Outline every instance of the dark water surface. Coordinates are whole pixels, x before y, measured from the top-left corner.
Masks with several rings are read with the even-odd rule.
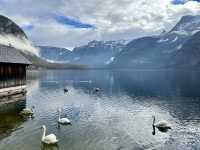
[[[28,74],[28,80],[27,85],[28,93],[24,102],[28,107],[35,106],[35,113],[33,119],[26,119],[19,116],[16,111],[3,114],[0,114],[0,150],[41,150],[39,149],[50,150],[141,150],[145,149],[150,150],[200,150],[200,72],[172,71],[112,71],[100,70],[80,71],[76,70],[74,71],[56,71],[34,72]],[[45,146],[41,144],[41,127],[44,123],[47,127],[47,132],[56,134],[59,140],[58,146]],[[156,130],[156,134],[152,136],[152,115],[156,115],[156,121],[164,119],[171,123],[173,129],[165,133]],[[57,108],[63,108],[63,116],[67,116],[72,122],[72,126],[58,126],[57,121],[58,115]],[[63,88],[68,87],[69,92],[64,95]],[[101,88],[100,92],[93,91],[95,87]]]

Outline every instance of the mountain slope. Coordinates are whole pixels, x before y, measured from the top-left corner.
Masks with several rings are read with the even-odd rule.
[[[172,65],[173,67],[180,68],[200,68],[200,32],[198,32],[192,36],[187,42],[185,42],[183,46],[172,59],[173,60]]]
[[[189,15],[185,16],[184,15],[181,19],[170,32],[181,32],[181,31],[186,33],[191,34],[198,30],[200,30],[200,15],[195,16]]]
[[[27,39],[27,37],[25,33],[18,25],[8,18],[4,16],[0,15],[0,35],[5,35],[10,34],[15,36],[19,38],[23,38],[22,37],[26,39]]]
[[[74,48],[72,51],[70,51],[64,48],[53,47],[49,46],[39,46],[40,49],[40,53],[39,53],[41,57],[47,59],[51,61],[64,62],[66,62],[76,64],[80,64],[85,65],[91,68],[100,68],[105,67],[105,66],[113,61],[115,55],[121,51],[124,47],[126,43],[127,42],[122,40],[120,41],[92,41],[90,42],[86,45],[79,47]]]
[[[125,45],[125,41],[92,41],[87,44],[87,45],[80,47],[74,48],[74,49],[70,55],[68,56],[68,60],[73,63],[77,63],[87,65],[91,68],[101,68],[108,64],[112,62],[112,60],[115,56],[118,53],[123,49]]]
[[[135,68],[139,69],[150,68],[148,69],[157,68],[164,68],[168,67],[175,62],[172,58],[175,59],[175,55],[180,51],[187,40],[189,40],[193,34],[194,34],[200,30],[200,16],[184,16],[170,32],[166,33],[156,36],[149,37],[145,37],[134,40],[127,44],[123,50],[119,53],[109,67],[118,68]]]
[[[86,66],[76,64],[60,63],[56,63],[50,62],[44,59],[39,57],[37,54],[38,49],[34,47],[28,39],[25,33],[18,25],[8,18],[1,15],[0,16],[0,44],[5,45],[10,45],[21,51],[20,52],[37,68],[58,69],[62,69],[75,68],[75,69],[80,68],[86,68]]]
[[[71,51],[65,48],[61,48],[49,46],[38,46],[39,50],[39,56],[45,59],[53,61],[63,61],[67,62],[67,60],[66,60],[68,56],[71,52]]]
[[[78,64],[64,63],[53,62],[47,61],[46,60],[39,57],[35,55],[24,53],[22,53],[27,59],[33,63],[34,68],[38,68],[51,69],[85,69],[89,68],[87,66]]]

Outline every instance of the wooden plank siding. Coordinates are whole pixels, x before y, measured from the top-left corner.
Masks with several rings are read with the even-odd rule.
[[[0,63],[0,89],[5,88],[7,88],[17,86],[21,86],[26,84],[26,66],[28,65],[22,64],[5,63]]]

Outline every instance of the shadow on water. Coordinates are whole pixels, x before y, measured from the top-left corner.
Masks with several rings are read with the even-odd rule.
[[[59,145],[58,144],[50,145],[45,144],[41,143],[41,150],[59,150]]]
[[[6,104],[2,104],[0,107],[0,140],[8,136],[14,131],[18,130],[20,128],[18,128],[25,120],[21,115],[20,117],[19,112],[25,107],[26,103],[25,97],[23,96],[21,100],[11,103]]]

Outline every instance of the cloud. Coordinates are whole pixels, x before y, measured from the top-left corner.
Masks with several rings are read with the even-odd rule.
[[[38,49],[34,47],[30,41],[22,37],[20,38],[18,38],[12,35],[0,35],[0,44],[9,46],[11,44],[12,47],[16,47],[15,48],[20,50],[26,53],[38,55]]]
[[[147,35],[159,34],[163,29],[170,30],[178,21],[183,15],[195,15],[200,13],[200,4],[196,1],[189,1],[180,5],[174,5],[171,0],[98,0],[58,0],[54,1],[44,0],[20,0],[20,6],[18,0],[0,0],[0,1],[4,1],[0,6],[0,13],[9,17],[22,27],[31,25],[32,27],[25,30],[29,37],[35,44],[68,47],[73,47],[85,44],[91,40],[106,40],[131,39]],[[57,14],[57,18],[51,14]]]
[[[22,29],[26,31],[29,31],[33,29],[35,27],[32,25],[25,25],[21,26]]]

